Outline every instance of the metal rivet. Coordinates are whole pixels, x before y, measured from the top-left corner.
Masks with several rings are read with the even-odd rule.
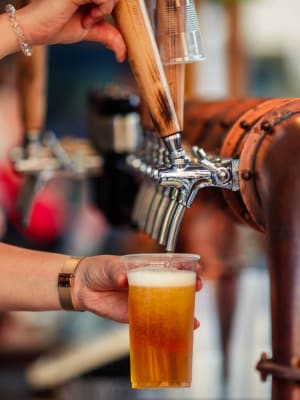
[[[269,131],[272,127],[270,122],[268,121],[263,121],[261,124],[261,129],[265,131]]]
[[[247,170],[245,170],[241,172],[241,176],[243,180],[250,180],[252,178],[252,174],[251,171]]]
[[[251,126],[250,125],[246,120],[242,120],[240,123],[240,127],[243,129],[247,129]]]

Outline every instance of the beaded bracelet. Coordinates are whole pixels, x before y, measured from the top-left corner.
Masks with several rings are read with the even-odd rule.
[[[22,29],[16,19],[16,10],[14,6],[8,3],[5,7],[5,11],[8,15],[10,23],[17,37],[20,47],[22,51],[25,56],[31,56],[32,54],[32,50],[31,46],[27,43]]]

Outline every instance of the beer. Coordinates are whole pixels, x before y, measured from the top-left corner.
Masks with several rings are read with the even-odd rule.
[[[130,356],[131,374],[131,383],[133,388],[162,387],[187,387],[191,385],[194,311],[195,288],[196,276],[194,271],[184,270],[173,268],[154,268],[150,266],[128,271],[129,293]]]

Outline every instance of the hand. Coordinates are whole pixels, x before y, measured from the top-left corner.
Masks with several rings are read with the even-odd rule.
[[[93,41],[101,43],[114,52],[116,57],[117,61],[121,62],[125,60],[126,54],[126,46],[122,37],[118,29],[106,21],[105,17],[109,16],[118,0],[96,0],[92,1],[84,0],[32,0],[30,4],[18,10],[17,17],[21,22],[27,40],[31,45],[46,44],[54,44],[59,43],[64,44],[82,41]]]
[[[77,308],[81,310],[87,310],[95,313],[103,317],[119,322],[128,322],[128,294],[127,290],[128,284],[126,270],[119,256],[102,255],[83,259],[78,266],[76,270],[74,290],[74,301]]]
[[[100,256],[89,257],[82,260],[76,270],[74,290],[74,301],[77,309],[90,311],[95,313],[100,316],[120,322],[128,322],[128,293],[127,291],[128,285],[126,269],[119,256],[102,255]],[[196,292],[202,289],[202,282],[200,277],[201,265],[199,264],[196,271],[197,275],[196,286]],[[200,326],[199,322],[195,317],[194,324],[195,330]]]

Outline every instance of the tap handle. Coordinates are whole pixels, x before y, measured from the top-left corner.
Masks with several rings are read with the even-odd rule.
[[[21,108],[24,125],[24,142],[29,144],[29,152],[34,154],[40,140],[40,132],[44,129],[46,108],[46,80],[47,68],[46,64],[47,60],[47,53],[46,46],[36,46],[31,57],[27,57],[22,54],[18,55],[18,76],[17,81],[19,89],[21,104]]]
[[[114,17],[117,25],[126,43],[128,58],[130,64],[142,97],[144,98],[148,106],[155,127],[160,137],[167,137],[180,131],[180,127],[165,73],[160,57],[155,38],[145,4],[143,0],[120,0],[114,10]]]

